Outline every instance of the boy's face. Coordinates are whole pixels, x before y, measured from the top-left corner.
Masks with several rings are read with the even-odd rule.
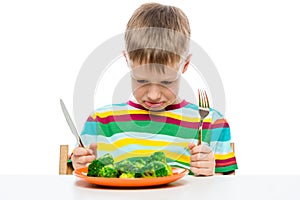
[[[178,95],[180,79],[181,73],[185,72],[187,68],[189,61],[186,61],[183,66],[183,68],[177,64],[177,66],[173,66],[156,64],[146,64],[142,65],[135,63],[131,63],[131,74],[132,88],[133,94],[138,103],[148,110],[159,111],[170,105],[175,104],[180,102]]]

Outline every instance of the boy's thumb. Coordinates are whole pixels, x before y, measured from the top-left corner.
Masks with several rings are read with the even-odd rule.
[[[91,149],[92,150],[94,155],[97,155],[97,143],[91,143],[89,147],[89,149]]]
[[[188,145],[189,149],[191,149],[195,147],[196,145],[193,143],[191,141]]]

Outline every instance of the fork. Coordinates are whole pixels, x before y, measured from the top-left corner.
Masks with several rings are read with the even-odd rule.
[[[209,101],[208,98],[207,94],[205,90],[199,90],[198,88],[199,109],[200,119],[200,124],[198,132],[198,145],[200,145],[202,141],[202,131],[203,121],[205,117],[207,117],[210,111]]]

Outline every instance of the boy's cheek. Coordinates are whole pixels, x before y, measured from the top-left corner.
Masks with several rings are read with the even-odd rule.
[[[134,92],[133,90],[133,95],[136,100],[139,101],[141,100],[143,95],[139,92],[136,90]]]
[[[179,92],[179,85],[177,84],[175,84],[171,86],[165,88],[165,93],[168,93],[168,96],[172,96],[177,97]]]

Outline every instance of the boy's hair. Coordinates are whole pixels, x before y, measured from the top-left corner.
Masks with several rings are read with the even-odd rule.
[[[126,48],[130,60],[139,64],[153,63],[164,64],[162,65],[179,63],[182,57],[185,57],[189,48],[190,28],[188,19],[181,9],[173,6],[162,5],[157,3],[147,3],[142,5],[137,9],[135,11],[128,22],[125,35]]]

